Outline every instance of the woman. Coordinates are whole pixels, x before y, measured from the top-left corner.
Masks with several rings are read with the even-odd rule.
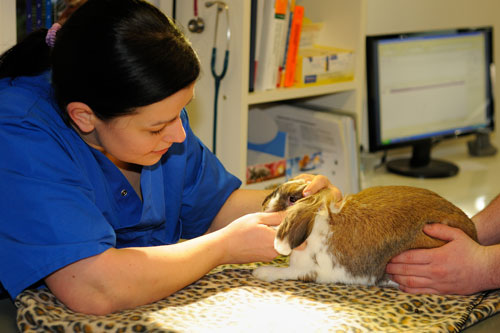
[[[194,85],[200,71],[199,60],[189,44],[173,23],[154,7],[140,0],[88,0],[62,26],[36,32],[0,57],[0,173],[1,241],[0,281],[13,299],[27,287],[47,286],[62,302],[75,311],[94,314],[105,314],[149,303],[165,297],[195,281],[220,264],[272,260],[277,254],[273,248],[274,230],[271,226],[280,224],[280,214],[248,213],[257,212],[267,191],[239,190],[240,181],[229,173],[191,131],[184,108],[194,96]],[[326,186],[340,194],[323,176],[305,176],[312,181],[306,191],[314,192]],[[178,243],[181,238],[190,240]]]

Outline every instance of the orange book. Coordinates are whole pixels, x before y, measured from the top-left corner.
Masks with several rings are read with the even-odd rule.
[[[293,13],[292,24],[290,32],[285,69],[285,75],[284,86],[289,87],[293,86],[294,82],[295,75],[295,71],[301,32],[304,13],[304,7],[296,5]]]

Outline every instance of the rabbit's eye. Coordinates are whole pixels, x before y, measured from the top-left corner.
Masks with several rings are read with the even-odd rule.
[[[301,199],[303,197],[300,195],[294,195],[289,197],[289,202],[292,204]]]

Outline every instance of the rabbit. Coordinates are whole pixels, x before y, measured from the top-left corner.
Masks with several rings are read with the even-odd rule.
[[[380,186],[368,188],[356,194],[348,196],[336,203],[329,188],[307,197],[303,197],[302,192],[307,184],[304,180],[299,179],[286,182],[273,191],[263,202],[263,211],[268,212],[287,210],[285,219],[279,226],[275,237],[274,246],[277,252],[283,255],[290,255],[289,267],[262,266],[254,270],[253,274],[256,278],[270,282],[278,279],[311,281],[321,283],[335,283],[397,287],[396,283],[390,280],[385,273],[386,265],[392,257],[408,249],[437,247],[443,245],[444,241],[430,237],[423,232],[423,227],[429,223],[441,223],[461,229],[477,242],[477,233],[474,224],[463,211],[434,192],[421,188],[405,186]],[[305,241],[306,247],[302,250],[293,250]]]

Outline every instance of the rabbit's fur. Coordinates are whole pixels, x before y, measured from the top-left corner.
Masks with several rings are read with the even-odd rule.
[[[292,180],[281,185],[263,201],[263,211],[270,212],[287,210],[286,217],[277,230],[274,246],[279,253],[285,255],[291,254],[289,267],[264,266],[254,270],[254,277],[271,282],[278,279],[294,279],[324,283],[337,283],[375,285],[394,285],[385,277],[385,267],[389,260],[396,255],[406,250],[416,248],[430,248],[442,246],[445,242],[428,236],[422,230],[427,223],[441,223],[461,229],[473,239],[477,240],[476,230],[472,221],[458,208],[432,191],[415,187],[401,186],[379,186],[366,189],[356,194],[345,197],[341,202],[335,202],[332,193],[328,188],[313,195],[303,198],[301,193],[307,184],[302,180]],[[307,240],[305,249],[292,251],[298,246]]]

